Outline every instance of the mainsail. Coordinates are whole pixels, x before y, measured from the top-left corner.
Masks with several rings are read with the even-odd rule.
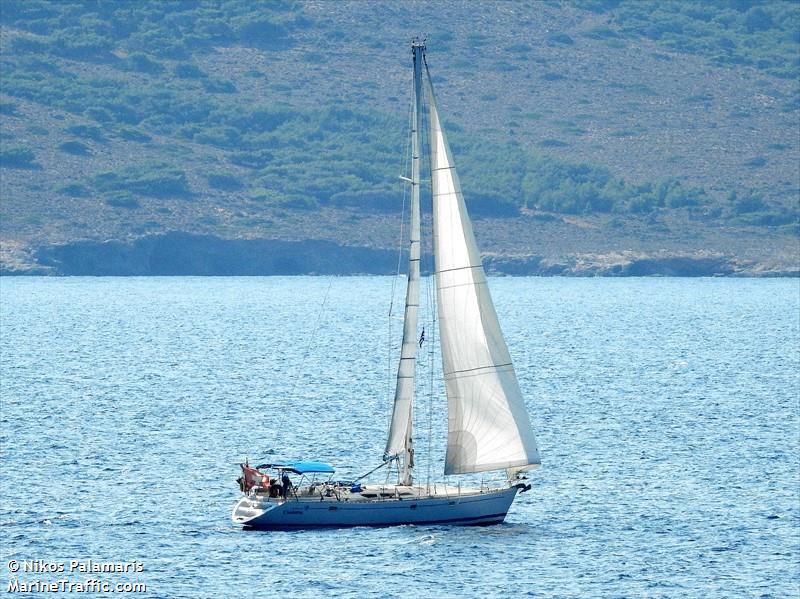
[[[500,328],[447,140],[441,125],[430,80],[428,76],[434,245],[441,350],[448,407],[448,441],[444,474],[477,472],[507,468],[518,471],[540,464],[539,453],[511,359]]]
[[[414,65],[414,98],[412,114],[411,202],[409,259],[403,333],[400,362],[398,368],[393,411],[386,448],[384,453],[387,458],[391,456],[402,456],[401,483],[408,485],[412,484],[413,452],[413,443],[412,434],[415,369],[417,349],[417,328],[420,287],[420,203],[419,199],[420,177],[420,157],[419,129],[421,125],[422,45],[414,45],[413,49]]]

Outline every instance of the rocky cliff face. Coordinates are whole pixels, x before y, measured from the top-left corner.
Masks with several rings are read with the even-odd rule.
[[[396,264],[396,255],[388,250],[340,246],[333,242],[316,240],[300,241],[289,241],[262,239],[248,240],[232,240],[206,235],[195,235],[183,233],[169,233],[164,235],[147,236],[130,243],[111,241],[99,243],[86,241],[40,247],[35,255],[38,265],[57,275],[133,276],[140,275],[233,275],[357,274],[389,273]]]
[[[94,276],[204,275],[223,276],[391,274],[396,271],[397,253],[393,250],[346,246],[323,240],[290,241],[266,239],[225,239],[213,236],[172,232],[161,235],[146,236],[131,242],[111,241],[102,242],[84,241],[39,247],[26,265],[6,267],[3,274]],[[578,276],[799,276],[800,270],[779,262],[743,261],[732,256],[707,252],[646,254],[632,251],[606,254],[573,254],[557,259],[534,255],[484,255],[484,262],[488,272],[499,275]]]

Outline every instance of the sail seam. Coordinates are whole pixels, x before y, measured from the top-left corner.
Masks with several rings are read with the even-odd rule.
[[[504,367],[513,366],[512,362],[502,364],[482,366],[468,369],[451,371],[443,374],[446,377],[480,370],[495,369]]]
[[[445,269],[436,271],[436,274],[461,270],[469,269],[482,268],[482,264],[478,264],[478,265],[458,267],[454,268]]]
[[[460,287],[470,287],[480,285],[486,285],[485,281],[477,281],[473,282],[459,283],[448,285],[440,285],[439,288],[441,290],[452,289]]]

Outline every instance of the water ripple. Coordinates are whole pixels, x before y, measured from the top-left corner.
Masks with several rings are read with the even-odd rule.
[[[493,279],[490,283],[538,436],[544,464],[532,477],[533,489],[517,498],[505,524],[486,528],[412,527],[332,531],[244,532],[229,522],[241,460],[314,458],[337,463],[342,479],[366,473],[382,454],[394,366],[388,368],[386,307],[392,279],[373,277],[334,279],[316,338],[310,338],[329,279],[277,278],[3,279],[1,308],[0,521],[2,559],[84,559],[145,562],[149,597],[191,597],[359,595],[441,597],[521,595],[541,597],[783,597],[800,595],[800,424],[799,296],[797,280],[641,279]],[[435,387],[431,471],[442,472],[445,419],[441,386]],[[426,472],[427,422],[418,424],[418,476]],[[420,389],[420,405],[426,414],[429,397]],[[401,328],[397,317],[391,322],[396,337]]]

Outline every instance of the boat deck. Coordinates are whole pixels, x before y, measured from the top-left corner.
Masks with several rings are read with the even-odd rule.
[[[447,499],[469,496],[474,496],[499,490],[495,488],[484,487],[480,488],[466,488],[442,484],[426,486],[380,485],[360,485],[356,487],[324,483],[293,488],[286,497],[270,497],[269,489],[259,487],[250,492],[255,499],[278,502],[301,501],[323,501],[372,502],[382,500]]]

